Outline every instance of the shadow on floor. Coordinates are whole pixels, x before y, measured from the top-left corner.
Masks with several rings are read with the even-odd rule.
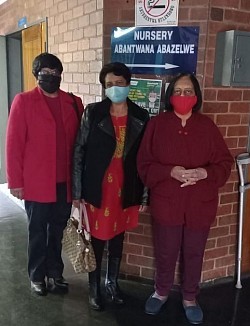
[[[122,290],[126,293],[126,305],[118,307],[107,301],[103,312],[97,312],[89,310],[88,306],[87,275],[76,275],[65,256],[65,271],[64,275],[70,283],[70,292],[66,295],[49,295],[45,297],[39,297],[31,294],[26,270],[27,232],[26,214],[23,209],[2,192],[0,190],[0,246],[1,250],[0,261],[0,279],[1,283],[0,300],[0,326],[117,326],[149,326],[153,325],[176,326],[188,326],[181,303],[181,295],[176,291],[172,291],[168,301],[157,316],[149,316],[144,313],[144,302],[153,290],[152,286],[133,282],[124,281],[120,282]],[[212,286],[208,286],[201,289],[199,300],[204,312],[204,326],[250,326],[250,279],[244,279],[242,283],[243,287],[240,291],[235,288],[234,282],[229,282]]]

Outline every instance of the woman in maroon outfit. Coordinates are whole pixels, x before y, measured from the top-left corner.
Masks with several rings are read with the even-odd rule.
[[[184,310],[190,323],[197,324],[201,323],[203,319],[203,313],[196,300],[198,292],[205,247],[210,227],[215,218],[218,204],[218,189],[225,184],[230,174],[233,159],[216,125],[207,117],[197,112],[200,108],[202,103],[202,96],[198,81],[193,74],[180,74],[172,80],[166,92],[166,107],[167,111],[154,118],[148,124],[138,154],[138,169],[140,176],[144,183],[150,190],[150,204],[153,223],[153,233],[156,263],[155,291],[146,302],[145,312],[149,314],[157,314],[166,301],[174,280],[175,268],[179,252],[181,250],[183,261],[183,276],[181,284]]]

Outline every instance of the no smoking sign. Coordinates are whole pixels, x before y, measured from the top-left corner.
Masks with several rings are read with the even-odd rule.
[[[178,26],[178,8],[179,0],[136,0],[136,9],[135,13],[136,15],[135,19],[136,23],[136,26],[151,26],[155,25],[160,26]]]

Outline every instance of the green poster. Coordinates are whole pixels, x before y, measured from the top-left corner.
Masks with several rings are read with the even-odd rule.
[[[162,80],[141,79],[137,78],[132,78],[131,81],[130,87],[130,91],[128,97],[134,102],[141,107],[147,109],[151,117],[156,115],[159,114],[160,106],[161,92],[162,84]]]

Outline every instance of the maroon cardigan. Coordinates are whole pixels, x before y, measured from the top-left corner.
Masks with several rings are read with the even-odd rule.
[[[6,146],[6,157],[7,179],[9,189],[20,188],[24,188],[24,199],[27,200],[41,202],[56,202],[56,124],[53,116],[40,89],[37,87],[30,91],[21,93],[15,96],[11,108],[7,127]],[[79,126],[79,120],[73,106],[73,100],[70,95],[60,89],[59,94],[61,104],[63,125],[65,130],[67,170],[67,193],[68,201],[71,201],[71,179],[73,146]],[[80,98],[76,97],[80,115],[83,113],[83,106]]]
[[[144,183],[150,190],[150,206],[152,217],[165,225],[178,225],[185,224],[194,229],[200,229],[204,227],[209,227],[215,218],[218,204],[218,189],[225,184],[230,174],[233,159],[226,145],[220,132],[215,124],[207,117],[199,113],[193,113],[191,117],[187,120],[186,126],[182,127],[180,118],[178,118],[174,112],[167,112],[154,117],[148,124],[139,150],[137,159],[139,175]],[[170,176],[171,171],[174,166],[182,166],[187,169],[202,167],[206,169],[207,173],[207,179],[198,181],[195,185],[180,188],[181,183]]]

